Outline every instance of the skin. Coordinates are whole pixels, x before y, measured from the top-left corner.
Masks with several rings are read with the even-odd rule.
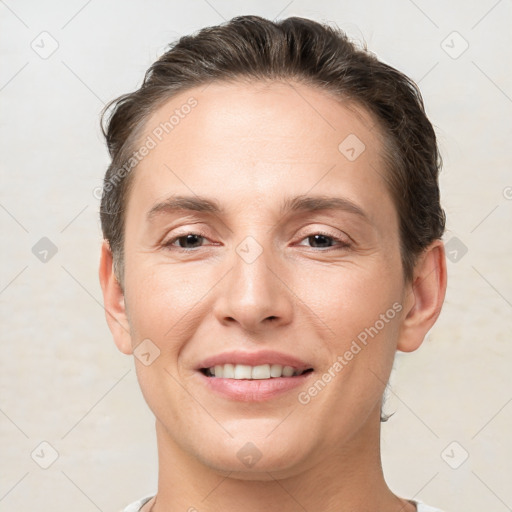
[[[199,104],[138,164],[128,202],[125,230],[125,293],[115,278],[108,243],[103,243],[99,274],[109,326],[118,349],[128,355],[146,338],[159,348],[160,354],[148,367],[134,357],[138,379],[145,399],[155,416],[159,459],[158,495],[142,509],[156,512],[242,510],[246,512],[345,511],[414,512],[414,504],[393,494],[384,481],[380,456],[380,407],[396,351],[416,351],[439,315],[446,290],[445,248],[440,240],[433,242],[418,260],[412,282],[404,282],[400,257],[397,212],[383,179],[381,135],[370,115],[362,108],[342,103],[314,87],[291,82],[253,83],[215,83],[178,94],[152,114],[141,140],[193,95]],[[293,355],[311,363],[314,369],[308,385],[265,402],[244,404],[215,395],[204,386],[195,368],[204,357],[233,349],[252,352],[267,348]],[[297,396],[325,373],[365,328],[371,326],[397,302],[403,308],[307,405],[300,404]],[[301,194],[334,196],[350,200],[364,210],[367,220],[351,212],[334,210],[280,214],[282,200]],[[223,214],[188,211],[164,213],[148,222],[146,213],[157,203],[172,195],[197,195],[217,200],[226,210]],[[337,148],[350,133],[365,143],[365,150],[351,162]],[[254,237],[263,252],[249,264],[235,250],[247,236]],[[257,463],[247,468],[236,455],[248,441],[254,444],[262,455]],[[188,241],[175,241],[172,249],[163,245],[174,237],[197,232],[205,237]],[[351,243],[349,247],[333,239],[311,239],[318,231]]]

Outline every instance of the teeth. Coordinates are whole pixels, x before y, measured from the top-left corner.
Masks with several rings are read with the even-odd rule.
[[[266,364],[264,365],[256,366],[252,367],[252,371],[251,375],[252,379],[269,379],[271,376],[270,369],[270,365]]]
[[[283,377],[289,377],[301,375],[304,371],[296,370],[290,366],[284,366],[276,364],[271,365],[267,364],[257,366],[253,366],[240,364],[227,364],[223,365],[218,365],[208,368],[207,372],[208,376],[219,378],[244,379],[252,379],[256,380]]]
[[[222,367],[218,367],[223,369],[222,370],[222,377],[227,378],[234,378],[235,374],[235,366],[232,364],[226,364]]]
[[[283,367],[282,373],[284,377],[289,377],[293,376],[294,372],[294,370],[293,368],[289,366],[284,366],[286,367]]]
[[[270,366],[270,376],[273,377],[281,377],[283,368],[281,365],[274,364]]]
[[[234,371],[234,378],[237,379],[251,379],[252,377],[252,370],[251,366],[243,365],[236,365]]]

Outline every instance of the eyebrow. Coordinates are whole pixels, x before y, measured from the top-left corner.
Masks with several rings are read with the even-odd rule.
[[[360,206],[348,199],[334,196],[317,195],[313,196],[299,195],[301,196],[290,197],[285,199],[281,206],[280,211],[281,216],[291,213],[298,212],[311,212],[323,210],[339,210],[354,214],[371,224],[369,216]],[[147,220],[151,221],[156,217],[162,214],[170,214],[182,211],[191,211],[208,213],[217,215],[221,215],[225,214],[225,210],[216,200],[200,196],[179,196],[172,196],[154,205],[147,213]]]

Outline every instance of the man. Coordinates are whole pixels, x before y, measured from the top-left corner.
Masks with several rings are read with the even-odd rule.
[[[380,455],[380,429],[382,398],[396,351],[410,352],[418,348],[440,313],[446,289],[446,265],[442,237],[446,217],[439,203],[438,175],[440,162],[434,131],[424,112],[420,92],[407,77],[349,42],[341,31],[298,17],[275,23],[256,16],[242,16],[179,40],[150,68],[140,89],[116,100],[105,133],[112,160],[105,177],[101,211],[104,239],[99,272],[108,323],[118,349],[134,356],[138,379],[146,401],[155,416],[159,463],[158,491],[126,507],[126,512],[224,511],[405,512],[438,510],[393,494],[383,478]]]

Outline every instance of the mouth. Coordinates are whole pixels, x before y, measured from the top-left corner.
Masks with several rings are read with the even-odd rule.
[[[307,385],[314,374],[314,368],[310,361],[302,360],[293,355],[271,350],[260,350],[256,352],[234,350],[210,356],[199,362],[195,368],[200,384],[213,396],[218,396],[231,401],[246,402],[262,402],[280,397],[290,397],[291,392]]]
[[[217,365],[209,367],[200,368],[200,372],[207,377],[216,379],[220,378],[224,379],[247,380],[259,380],[283,378],[294,378],[312,372],[313,368],[302,369],[287,365],[273,364],[265,364],[253,366],[242,364],[226,363],[228,364]]]

